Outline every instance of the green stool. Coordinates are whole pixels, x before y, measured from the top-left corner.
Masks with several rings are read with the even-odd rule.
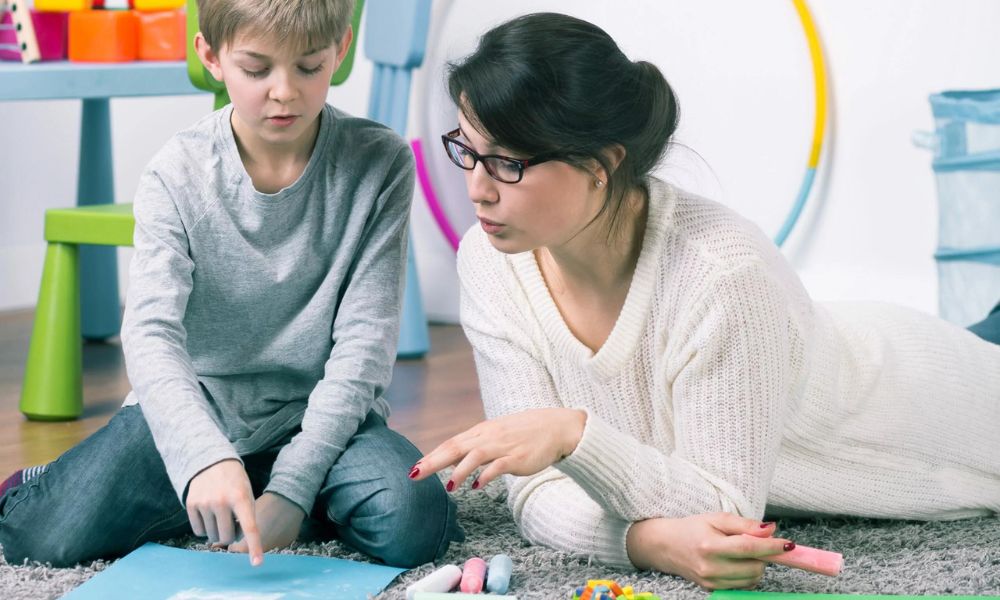
[[[46,210],[45,235],[48,245],[21,394],[20,409],[30,420],[68,420],[78,418],[82,412],[82,363],[80,313],[79,243],[118,246],[132,246],[134,223],[131,204],[107,204],[74,208]]]

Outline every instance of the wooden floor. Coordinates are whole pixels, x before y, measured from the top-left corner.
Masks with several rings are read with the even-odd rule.
[[[17,468],[48,462],[105,424],[119,407],[130,389],[118,340],[105,344],[85,344],[83,353],[84,383],[84,415],[73,422],[47,423],[27,421],[18,410],[21,382],[28,346],[33,315],[31,311],[0,312],[0,481]],[[480,421],[483,416],[471,349],[458,325],[436,325],[431,327],[431,351],[424,359],[397,362],[387,398],[393,410],[389,425],[404,434],[425,453],[449,437]]]

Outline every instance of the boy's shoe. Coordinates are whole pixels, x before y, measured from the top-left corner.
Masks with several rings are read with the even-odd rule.
[[[20,485],[24,482],[24,470],[22,469],[16,471],[0,484],[0,497],[4,496],[9,490]]]
[[[41,465],[22,469],[16,471],[0,484],[0,497],[4,496],[8,491],[24,483],[46,471],[48,465]]]

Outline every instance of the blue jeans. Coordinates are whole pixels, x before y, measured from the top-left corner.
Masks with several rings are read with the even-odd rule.
[[[9,491],[0,500],[0,545],[9,564],[20,564],[25,558],[61,567],[95,559],[119,557],[147,542],[193,534],[184,507],[178,499],[139,406],[122,408],[107,425],[53,462],[46,472]],[[311,514],[321,530],[368,555],[393,566],[410,567],[432,561],[445,553],[450,542],[465,539],[457,520],[455,505],[435,476],[415,483],[407,477],[409,469],[422,455],[405,437],[389,429],[382,418],[371,412],[329,472]],[[280,446],[261,453],[242,457],[256,496],[263,492]]]
[[[984,320],[969,327],[968,329],[980,337],[995,344],[1000,344],[1000,303],[998,303]]]

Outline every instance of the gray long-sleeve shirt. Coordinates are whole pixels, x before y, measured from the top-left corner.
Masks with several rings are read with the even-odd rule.
[[[139,402],[180,501],[192,476],[216,462],[257,452],[281,442],[301,423],[301,430],[279,452],[267,489],[291,500],[308,513],[325,476],[371,409],[386,417],[389,407],[381,397],[389,382],[396,349],[403,284],[407,226],[414,181],[412,157],[404,141],[386,127],[325,106],[311,159],[297,182],[273,195],[257,192],[243,166],[230,125],[231,106],[219,110],[174,137],[153,159],[141,178],[134,205],[136,224],[122,339],[128,374],[133,390],[125,404]]]

